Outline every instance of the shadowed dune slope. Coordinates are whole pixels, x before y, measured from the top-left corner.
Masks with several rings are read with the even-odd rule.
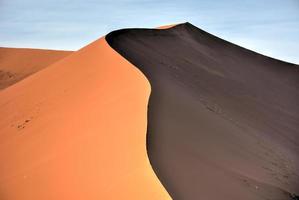
[[[73,52],[69,51],[48,50],[34,49],[12,48],[6,48],[0,47],[0,90],[5,88],[11,85],[38,71],[71,54]]]
[[[109,46],[104,38],[102,38],[54,64],[0,92],[0,200],[83,200],[135,199],[162,200],[170,198],[154,173],[149,162],[146,151],[147,104],[150,91],[150,86],[146,78],[137,69],[124,59]]]
[[[149,100],[147,145],[149,158],[154,169],[159,178],[173,199],[188,200],[195,199],[215,199],[230,200],[234,199],[251,200],[275,200],[290,199],[290,193],[299,193],[299,69],[297,65],[287,63],[264,56],[227,42],[207,33],[188,23],[184,23],[165,30],[147,29],[124,29],[107,34],[106,39],[111,46],[129,61],[140,69],[149,80],[152,87],[152,92]]]

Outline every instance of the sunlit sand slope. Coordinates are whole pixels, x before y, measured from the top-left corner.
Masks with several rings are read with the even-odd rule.
[[[51,66],[4,90],[0,94],[0,200],[83,200],[134,199],[138,200],[169,199],[168,193],[164,189],[152,170],[146,152],[147,103],[150,91],[150,86],[145,77],[133,66],[119,55],[106,43],[105,39],[100,39]]]

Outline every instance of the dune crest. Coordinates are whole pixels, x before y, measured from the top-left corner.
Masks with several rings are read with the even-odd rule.
[[[64,59],[10,87],[0,93],[0,190],[0,198],[4,200],[42,200],[65,199],[79,200],[86,199],[90,200],[109,199],[150,199],[171,199],[155,175],[150,165],[146,151],[147,104],[150,91],[150,85],[144,76],[137,69],[124,59],[108,45],[103,37]]]
[[[163,29],[161,30],[165,29],[169,29],[174,27],[178,25],[179,24],[168,24],[170,25],[166,25],[155,28],[158,29]]]

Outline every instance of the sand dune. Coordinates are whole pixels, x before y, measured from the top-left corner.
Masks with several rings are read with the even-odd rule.
[[[73,200],[126,199],[150,199],[171,199],[168,195],[151,168],[146,151],[147,102],[150,91],[150,85],[144,76],[133,66],[114,51],[102,38],[45,69],[0,92],[0,196],[1,200],[48,200],[69,199]]]
[[[11,48],[0,48],[0,90],[5,88],[11,85],[38,71],[71,54],[70,51],[47,50],[35,49]]]
[[[227,42],[205,32],[187,23],[166,30],[143,29],[124,29],[107,34],[106,39],[112,47],[142,71],[149,80],[152,87],[152,91],[149,103],[148,122],[148,154],[155,171],[162,183],[173,198],[181,200],[216,199],[228,200],[237,199],[248,200],[269,199],[274,200],[290,199],[290,193],[299,193],[299,87],[299,73],[298,66],[273,59],[253,52]]]
[[[253,52],[222,40],[199,29],[188,23],[183,24],[164,26],[157,29],[125,29],[113,32],[76,52],[67,52],[21,49],[0,49],[0,88],[7,88],[0,93],[0,200],[51,200],[64,199],[81,200],[118,199],[143,200],[167,199],[184,200],[213,199],[232,200],[236,199],[249,200],[290,200],[291,193],[299,193],[299,103],[299,89],[298,66],[273,59]],[[150,161],[156,173],[152,169]]]

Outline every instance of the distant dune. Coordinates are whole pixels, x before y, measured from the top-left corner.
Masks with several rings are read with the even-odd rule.
[[[72,52],[68,51],[48,50],[34,49],[12,48],[6,48],[0,47],[0,90],[5,88],[11,85],[38,71],[71,54]]]
[[[299,194],[299,66],[270,58],[245,49],[220,39],[201,30],[187,22],[165,30],[147,29],[124,29],[107,34],[106,39],[110,45],[124,57],[141,70],[149,80],[152,88],[149,104],[147,149],[151,163],[157,175],[173,199],[184,200],[212,199],[233,200],[239,199],[246,200],[263,200],[267,199],[276,200],[290,199],[293,192]]]
[[[136,200],[171,199],[154,173],[149,162],[146,151],[146,144],[147,106],[150,89],[147,79],[133,66],[112,49],[103,38],[102,38],[67,57],[0,92],[0,200],[92,200],[125,199]],[[26,58],[33,62],[36,58]]]

